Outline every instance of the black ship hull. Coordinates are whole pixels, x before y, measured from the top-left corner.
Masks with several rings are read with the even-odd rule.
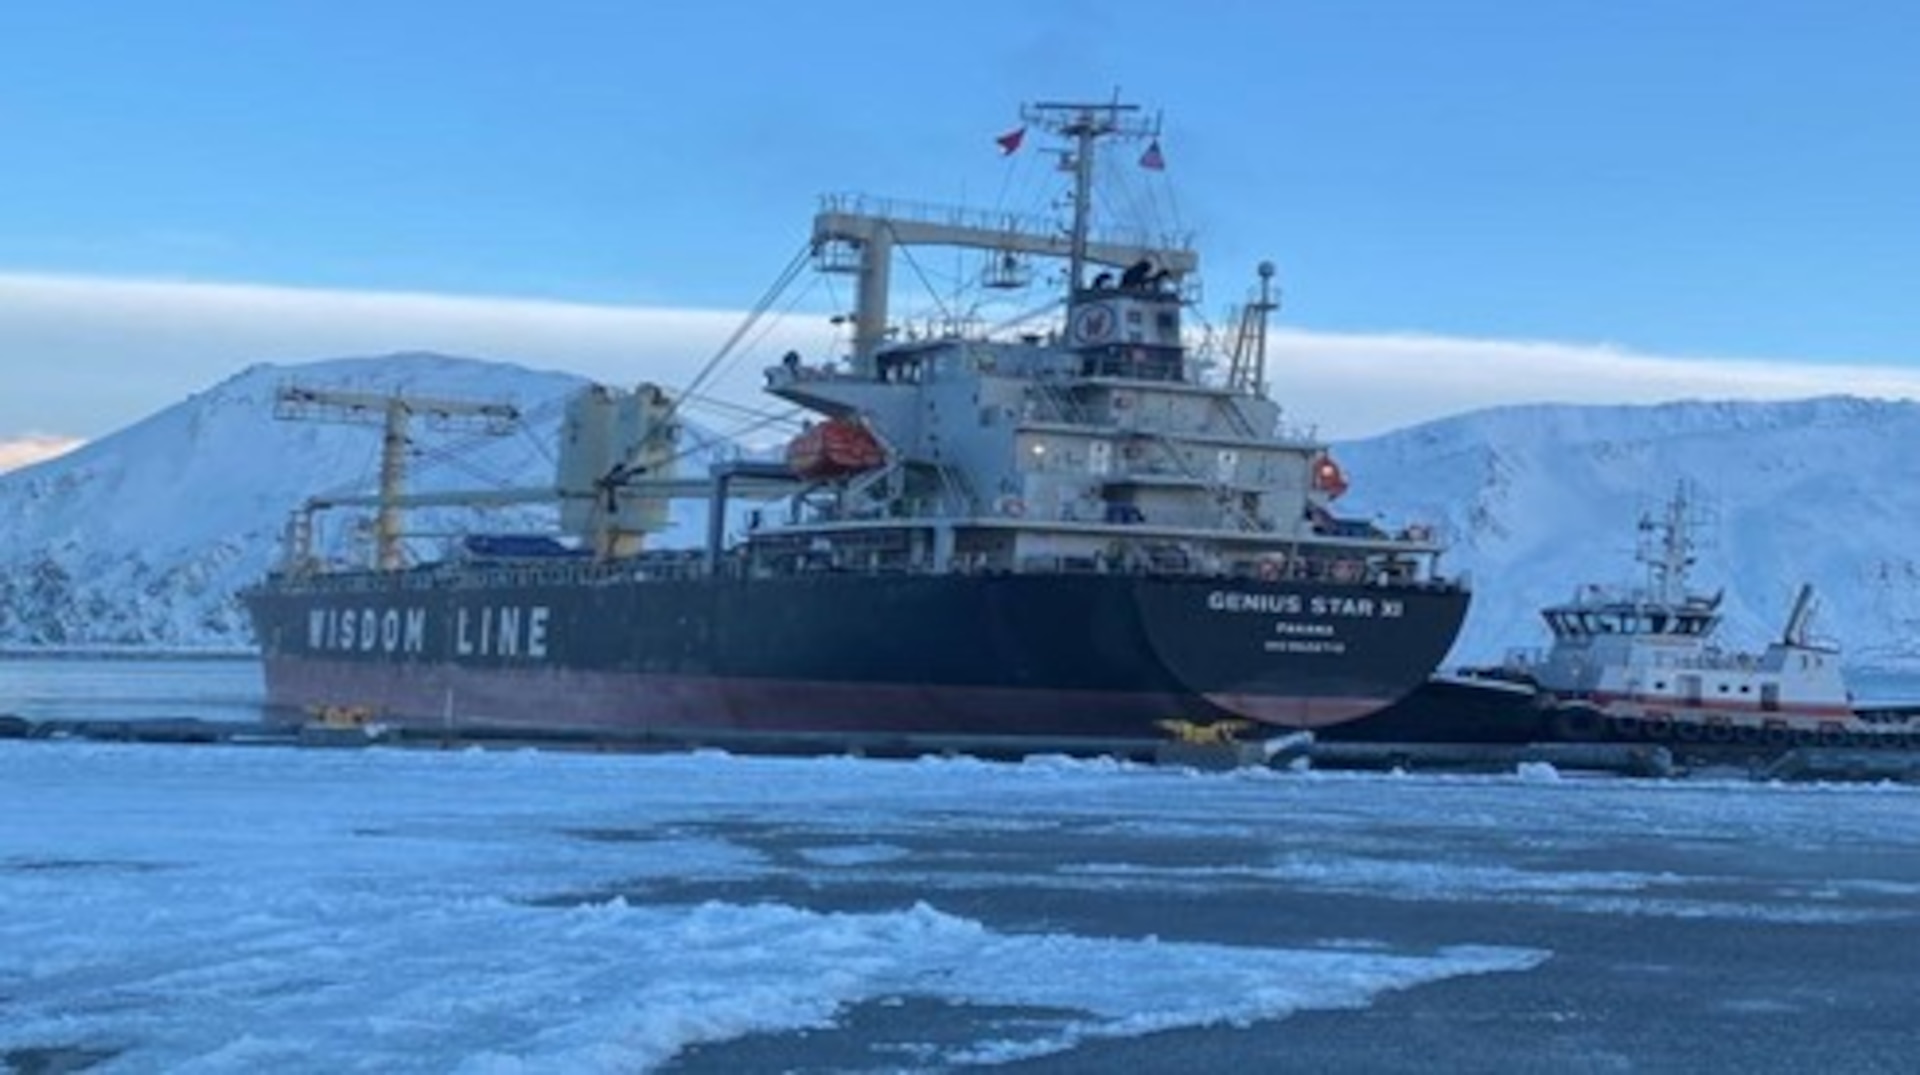
[[[1384,743],[1498,744],[1515,745],[1554,741],[1585,741],[1592,737],[1580,735],[1539,698],[1538,692],[1530,683],[1453,674],[1436,674],[1388,707],[1368,717],[1325,730],[1320,737],[1337,742]]]
[[[1243,719],[1280,729],[1323,727],[1357,719],[1388,706],[1419,685],[1443,657],[1464,617],[1469,595],[1454,586],[1377,586],[1140,575],[872,575],[828,573],[759,579],[647,578],[613,568],[468,568],[276,578],[245,595],[263,653],[269,706],[284,719],[304,719],[320,709],[354,710],[386,723],[458,733],[494,731],[615,736],[712,743],[797,735],[846,738],[875,735],[996,739],[1139,739],[1162,737],[1157,721]]]

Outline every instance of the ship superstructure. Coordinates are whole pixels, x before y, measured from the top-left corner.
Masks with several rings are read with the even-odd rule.
[[[855,273],[861,282],[852,355],[844,362],[813,367],[796,361],[767,370],[768,390],[823,416],[829,431],[877,442],[879,464],[863,469],[829,467],[782,525],[754,533],[755,565],[772,571],[821,559],[836,567],[890,564],[929,571],[1176,571],[1244,578],[1327,578],[1345,582],[1432,581],[1439,546],[1425,529],[1388,534],[1366,524],[1339,524],[1330,507],[1345,481],[1322,443],[1283,428],[1280,409],[1264,392],[1265,314],[1274,308],[1271,265],[1261,265],[1260,292],[1247,311],[1253,322],[1225,383],[1207,382],[1183,332],[1184,285],[1199,261],[1191,250],[1088,240],[1082,211],[1069,238],[1020,226],[882,215],[852,202],[831,199],[816,220],[814,236],[822,257]],[[899,345],[884,342],[887,261],[898,248],[925,244],[978,249],[1003,258],[1065,253],[1070,290],[1059,330],[1008,342],[952,336]],[[1069,138],[1077,191],[1090,186],[1095,139],[1125,131],[1125,106],[1035,106],[1026,115]]]
[[[298,543],[286,569],[249,594],[274,702],[293,707],[354,705],[399,720],[603,730],[701,741],[768,734],[1087,737],[1150,736],[1159,720],[1234,717],[1294,728],[1351,720],[1393,702],[1431,672],[1458,632],[1468,595],[1437,569],[1442,546],[1430,529],[1339,519],[1333,506],[1346,481],[1322,442],[1288,426],[1266,390],[1266,318],[1277,305],[1267,264],[1220,370],[1195,348],[1183,322],[1199,257],[1180,243],[1101,234],[1091,220],[1099,143],[1158,133],[1135,107],[1115,103],[1030,105],[1022,119],[1060,138],[1059,160],[1071,179],[1068,226],[844,197],[827,198],[813,225],[815,266],[857,279],[849,351],[820,362],[792,353],[765,370],[766,391],[811,415],[781,464],[733,462],[696,477],[677,477],[678,405],[660,388],[590,390],[569,411],[554,488],[508,494],[559,499],[566,541],[547,550],[480,544],[459,558],[399,571],[389,550],[372,569],[323,573]],[[1022,278],[1033,261],[1065,262],[1064,296],[1048,320],[995,336],[960,328],[902,340],[888,312],[894,257],[917,247],[948,247],[982,255],[988,285]],[[711,507],[707,546],[694,554],[646,549],[670,497],[705,496]],[[764,499],[739,541],[726,540],[726,506],[748,494]],[[383,519],[404,494],[382,489]]]

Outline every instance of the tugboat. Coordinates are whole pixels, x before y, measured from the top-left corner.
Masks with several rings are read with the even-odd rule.
[[[811,414],[782,463],[737,461],[682,478],[679,399],[659,387],[588,389],[568,410],[554,485],[525,496],[560,504],[561,533],[545,541],[470,538],[448,559],[414,563],[405,544],[404,509],[460,502],[459,495],[408,496],[401,487],[408,415],[510,420],[513,414],[448,400],[369,399],[307,388],[283,395],[286,408],[387,416],[380,496],[310,502],[294,516],[285,564],[244,596],[263,655],[269,704],[290,715],[349,706],[388,727],[444,733],[582,736],[788,749],[902,742],[936,748],[1066,749],[1073,743],[1159,739],[1162,721],[1247,721],[1277,729],[1324,727],[1378,712],[1421,684],[1452,645],[1469,603],[1466,587],[1438,570],[1443,546],[1432,529],[1339,518],[1332,506],[1347,482],[1321,441],[1287,424],[1266,389],[1266,322],[1276,303],[1268,264],[1225,347],[1195,346],[1182,324],[1199,258],[1181,242],[1095,231],[1093,191],[1101,143],[1146,140],[1157,172],[1159,123],[1130,104],[1029,105],[1023,123],[1055,135],[1071,219],[1059,222],[844,197],[824,201],[808,249],[817,270],[851,274],[857,297],[848,352],[813,361],[793,352],[765,371],[766,392]],[[1026,283],[1034,259],[1063,263],[1064,292],[1031,319],[991,335],[959,320],[932,334],[907,332],[888,320],[893,255],[928,246],[975,252],[986,288]],[[343,569],[324,564],[312,542],[314,512],[344,506],[378,508],[374,562]],[[676,497],[709,501],[706,547],[692,551],[649,548]],[[727,504],[746,495],[761,498],[743,535],[727,533]]]
[[[1726,649],[1718,641],[1724,592],[1707,594],[1690,589],[1688,574],[1695,560],[1693,493],[1683,482],[1659,514],[1642,517],[1637,558],[1648,574],[1639,586],[1582,585],[1570,600],[1541,609],[1552,640],[1547,651],[1512,651],[1501,665],[1436,677],[1402,704],[1372,719],[1329,732],[1329,739],[1414,742],[1629,741],[1783,747],[1802,745],[1910,747],[1920,744],[1920,711],[1911,706],[1857,707],[1844,678],[1839,647],[1811,633],[1817,603],[1812,585],[1801,585],[1781,634],[1758,653]]]

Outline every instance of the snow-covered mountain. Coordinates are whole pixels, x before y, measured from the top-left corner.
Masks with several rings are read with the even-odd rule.
[[[1477,412],[1335,447],[1354,487],[1338,508],[1344,514],[1436,523],[1451,540],[1448,567],[1471,574],[1477,599],[1453,661],[1481,661],[1545,641],[1534,610],[1586,582],[1633,582],[1637,522],[1688,479],[1712,510],[1694,580],[1703,588],[1725,587],[1729,642],[1756,645],[1783,625],[1795,586],[1811,580],[1825,599],[1819,630],[1841,642],[1858,665],[1920,671],[1920,485],[1904,480],[1920,450],[1920,405],[1836,397],[1789,403],[1679,403],[1650,407],[1527,406]],[[378,429],[274,420],[274,392],[284,384],[512,401],[529,414],[525,432],[507,438],[425,440],[409,487],[422,490],[548,484],[560,402],[583,382],[572,376],[474,360],[415,354],[253,368],[119,433],[57,459],[0,477],[0,645],[244,646],[248,634],[233,591],[263,574],[274,560],[288,511],[312,494],[370,491],[378,464]],[[669,544],[694,544],[704,525],[698,504],[678,505]],[[488,520],[500,531],[533,528],[542,518],[533,508]],[[336,531],[321,535],[337,553],[361,538]]]
[[[1914,670],[1920,666],[1920,487],[1909,479],[1920,444],[1920,404],[1826,396],[1795,402],[1685,402],[1651,406],[1532,405],[1474,412],[1336,448],[1355,490],[1341,504],[1342,512],[1433,520],[1450,539],[1449,566],[1470,573],[1477,596],[1455,660],[1495,660],[1509,648],[1543,646],[1548,639],[1535,611],[1544,604],[1569,598],[1581,583],[1627,584],[1645,579],[1634,558],[1640,518],[1657,513],[1682,480],[1701,494],[1695,588],[1725,590],[1723,640],[1743,648],[1762,644],[1783,629],[1798,584],[1811,581],[1822,599],[1816,633],[1841,643],[1854,666]]]
[[[110,436],[44,463],[0,476],[0,646],[128,645],[238,647],[250,642],[236,590],[262,576],[277,559],[288,513],[311,496],[370,492],[377,486],[380,426],[275,420],[275,392],[283,385],[514,403],[524,415],[521,431],[504,437],[434,432],[428,422],[416,422],[408,488],[417,491],[547,485],[553,481],[553,453],[565,399],[586,382],[576,376],[432,354],[404,354],[286,366],[258,365]],[[324,551],[365,561],[366,534],[348,527],[344,518],[316,535]],[[490,512],[484,525],[502,533],[548,526],[552,510],[526,507]],[[677,505],[668,543],[693,544],[705,526],[698,505]],[[415,513],[409,529],[451,532],[472,519],[445,511]],[[414,550],[432,556],[431,541]]]

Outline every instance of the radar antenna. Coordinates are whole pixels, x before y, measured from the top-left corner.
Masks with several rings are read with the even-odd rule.
[[[1640,547],[1636,556],[1648,569],[1651,595],[1655,601],[1676,605],[1688,599],[1689,572],[1696,560],[1695,553],[1700,543],[1699,532],[1703,522],[1699,493],[1690,482],[1681,479],[1658,517],[1647,514],[1639,521]]]

